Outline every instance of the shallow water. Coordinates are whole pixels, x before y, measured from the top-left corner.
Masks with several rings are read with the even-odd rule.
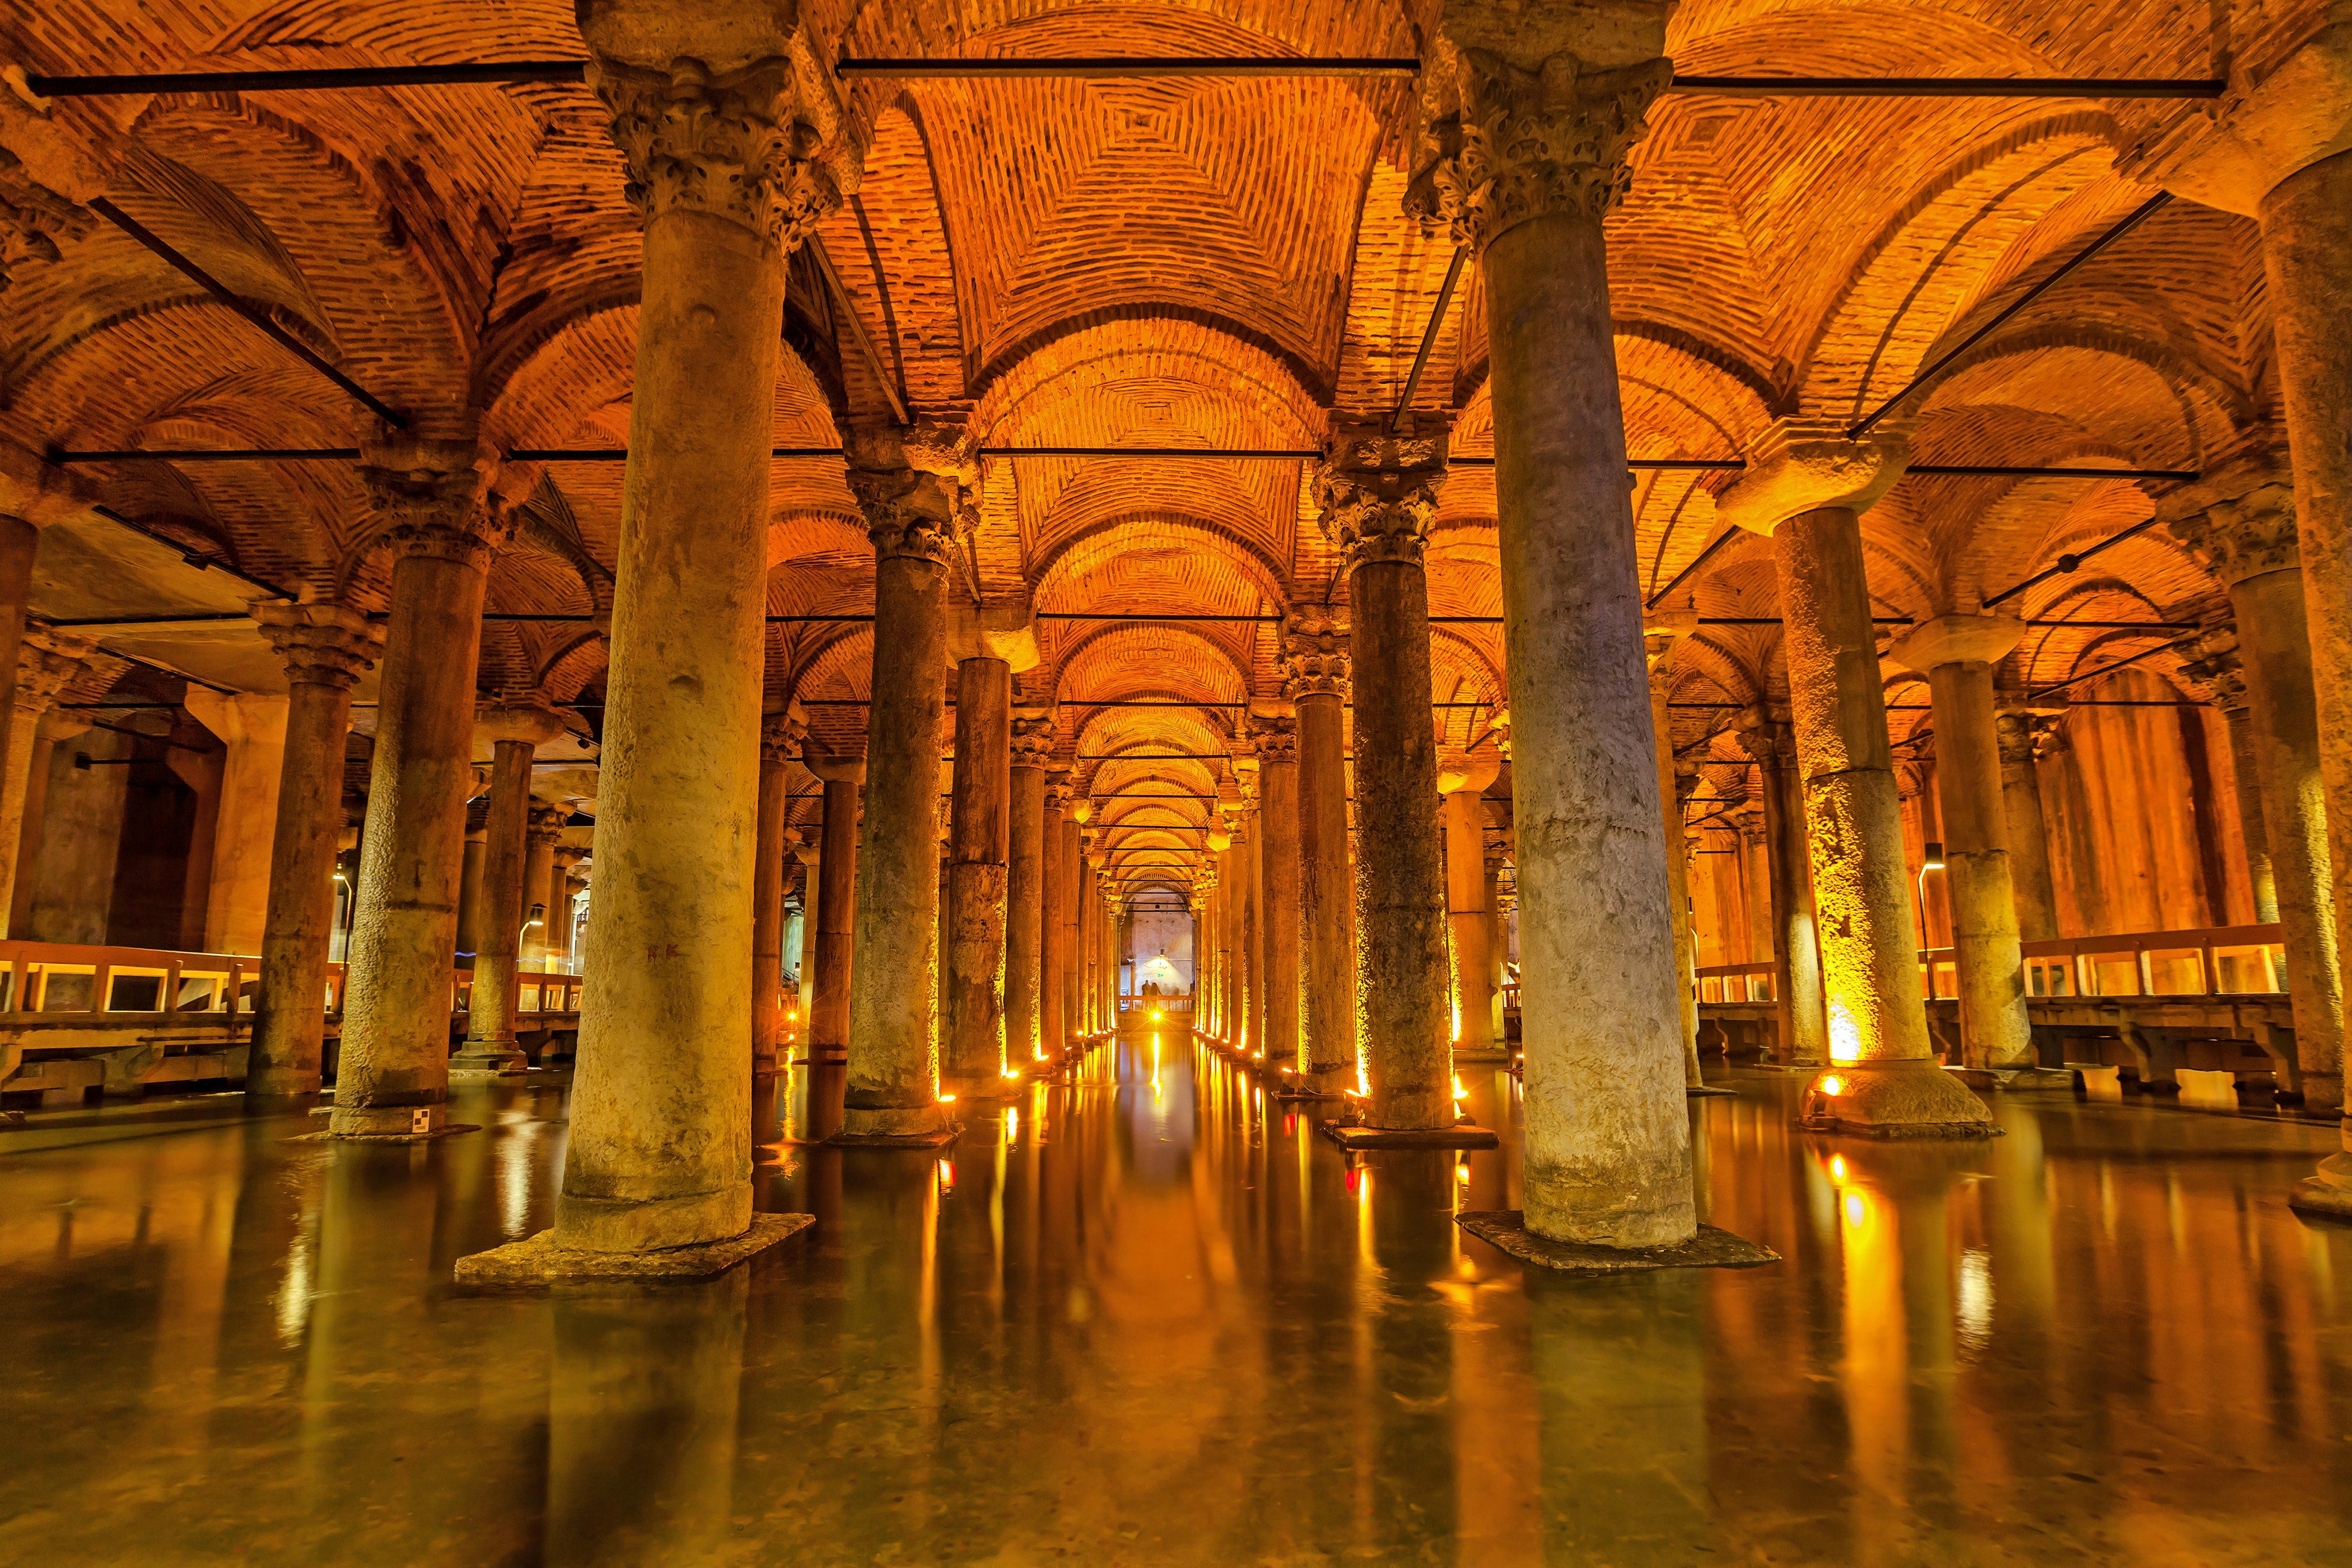
[[[1776,1266],[1600,1280],[1533,1278],[1449,1223],[1454,1209],[1517,1206],[1512,1080],[1467,1073],[1472,1114],[1506,1133],[1501,1151],[1345,1156],[1233,1069],[1170,1036],[1134,1036],[1010,1109],[979,1113],[951,1152],[763,1148],[760,1206],[815,1213],[815,1227],[715,1283],[530,1297],[459,1295],[452,1262],[546,1225],[564,1144],[562,1086],[460,1089],[457,1116],[484,1130],[412,1149],[290,1142],[303,1118],[93,1130],[80,1145],[0,1154],[1,1561],[27,1563],[2352,1563],[2352,1229],[2300,1222],[2283,1195],[2334,1143],[2326,1127],[2057,1097],[2000,1106],[2009,1136],[1984,1143],[1888,1147],[1792,1131],[1789,1079],[1731,1077],[1739,1097],[1693,1102],[1706,1217],[1784,1255]],[[795,1080],[778,1131],[809,1129],[812,1083]]]

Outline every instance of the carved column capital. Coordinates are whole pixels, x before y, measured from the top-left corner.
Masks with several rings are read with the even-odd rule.
[[[1349,693],[1350,665],[1348,629],[1343,624],[1324,616],[1297,615],[1286,623],[1280,665],[1286,698],[1294,702],[1309,696],[1332,696],[1346,700]]]
[[[1793,725],[1786,717],[1757,707],[1741,712],[1734,721],[1736,738],[1750,757],[1767,769],[1793,765],[1795,759],[1795,742]]]
[[[1285,716],[1253,718],[1251,730],[1257,747],[1257,760],[1262,766],[1295,764],[1297,759],[1297,730],[1296,719]]]
[[[2225,587],[2270,573],[2300,569],[2298,525],[2291,477],[2283,461],[2263,460],[2231,466],[2198,482],[2171,491],[2158,502],[2158,514],[2168,529]]]
[[[943,564],[949,560],[958,517],[954,484],[940,476],[911,468],[852,468],[847,471],[846,479],[866,520],[868,535],[877,559],[906,558]]]
[[[800,758],[808,729],[804,712],[796,700],[786,710],[763,716],[760,736],[761,758],[763,765],[780,765]]]
[[[1645,111],[1672,79],[1672,61],[1657,58],[1609,68],[1563,49],[1529,69],[1486,47],[1441,46],[1425,76],[1416,167],[1402,203],[1408,216],[1448,230],[1454,242],[1482,251],[1503,233],[1532,218],[1575,216],[1598,223],[1631,188],[1630,155],[1646,132]]]
[[[1367,563],[1397,563],[1420,567],[1423,558],[1427,535],[1447,470],[1448,435],[1442,425],[1434,434],[1389,434],[1386,419],[1336,421],[1316,481],[1323,527],[1342,550],[1344,568],[1349,574]]]
[[[46,102],[28,101],[19,86],[0,85],[0,292],[26,268],[59,262],[62,244],[79,239],[94,228],[98,220],[84,204],[104,194],[106,172],[99,158],[55,122]]]
[[[494,458],[486,449],[464,441],[399,440],[365,447],[355,470],[373,509],[383,520],[382,538],[397,554],[447,559],[487,573],[491,556],[511,530],[514,519],[488,495],[488,483]]]
[[[85,669],[97,646],[94,640],[46,627],[26,630],[21,647],[14,697],[15,710],[29,723],[46,712],[65,687]]]
[[[2181,676],[2200,700],[2229,714],[2244,710],[2249,703],[2237,631],[2233,622],[2224,619],[2210,624],[2200,635],[2191,657],[2182,658],[2179,668]]]
[[[572,812],[566,807],[533,803],[528,813],[526,826],[526,839],[530,845],[552,847],[568,823]]]
[[[384,633],[358,612],[341,605],[328,603],[297,604],[257,600],[250,608],[264,636],[280,659],[290,685],[319,685],[350,689],[381,655]]]
[[[1010,767],[1045,769],[1050,759],[1058,725],[1055,709],[1050,707],[1015,708],[1011,717]]]
[[[610,132],[628,165],[625,197],[644,225],[671,212],[694,212],[729,221],[790,253],[859,184],[856,156],[832,78],[802,28],[784,38],[787,52],[716,74],[697,58],[675,58],[665,69],[646,68],[598,54],[587,65],[586,82],[610,113]]]

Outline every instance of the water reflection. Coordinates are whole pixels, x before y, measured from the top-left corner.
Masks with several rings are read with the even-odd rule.
[[[189,1560],[417,1562],[1444,1561],[1460,1564],[1612,1562],[2345,1561],[2352,1427],[2352,1231],[2295,1221],[2282,1194],[2328,1144],[2327,1130],[2168,1107],[2055,1100],[2002,1104],[2006,1138],[1966,1145],[1884,1144],[1795,1133],[1788,1083],[1759,1077],[1693,1111],[1709,1218],[1782,1253],[1779,1267],[1602,1281],[1531,1278],[1451,1225],[1455,1209],[1517,1205],[1516,1080],[1465,1071],[1465,1108],[1506,1136],[1499,1151],[1386,1152],[1350,1161],[1315,1133],[1318,1106],[1286,1101],[1175,1035],[1143,1032],[971,1122],[947,1152],[821,1146],[840,1068],[795,1068],[763,1111],[758,1202],[819,1216],[788,1247],[707,1286],[533,1297],[460,1296],[446,1284],[453,1258],[547,1224],[565,1132],[560,1089],[467,1090],[472,1135],[402,1149],[289,1142],[308,1123],[280,1119],[0,1157],[0,1383],[19,1461],[0,1470],[12,1547],[28,1561],[119,1560],[160,1539]]]

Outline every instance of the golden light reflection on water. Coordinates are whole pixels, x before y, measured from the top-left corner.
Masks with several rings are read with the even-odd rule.
[[[0,1162],[0,1296],[23,1376],[5,1384],[19,1460],[0,1484],[26,1560],[114,1562],[161,1533],[195,1561],[282,1539],[334,1562],[690,1560],[726,1554],[817,1562],[1390,1560],[1458,1563],[1921,1561],[2343,1562],[2350,1489],[2328,1482],[2352,1420],[2352,1229],[2303,1226],[2278,1196],[2329,1143],[2327,1129],[2142,1105],[2003,1101],[2008,1137],[1972,1145],[1908,1146],[1803,1135],[1790,1128],[1794,1082],[1748,1080],[1739,1098],[1695,1103],[1712,1222],[1782,1253],[1768,1268],[1588,1280],[1529,1275],[1454,1226],[1453,1211],[1517,1204],[1517,1082],[1465,1068],[1466,1110],[1507,1138],[1499,1152],[1391,1151],[1353,1162],[1315,1131],[1321,1103],[1279,1100],[1222,1058],[1146,1034],[1127,1036],[938,1151],[801,1148],[759,1178],[761,1205],[817,1213],[818,1226],[707,1295],[646,1295],[677,1310],[451,1295],[449,1261],[549,1220],[562,1098],[482,1089],[480,1134],[404,1150],[299,1145],[234,1126]],[[371,1512],[397,1456],[396,1481],[434,1508]]]

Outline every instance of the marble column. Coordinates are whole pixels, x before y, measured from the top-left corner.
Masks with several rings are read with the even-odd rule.
[[[1335,416],[1318,483],[1325,527],[1342,550],[1350,602],[1354,725],[1360,1049],[1368,1088],[1359,1109],[1363,1126],[1381,1131],[1435,1131],[1454,1127],[1443,842],[1433,805],[1438,795],[1423,552],[1444,473],[1448,439],[1442,429],[1392,436],[1385,417],[1357,422]]]
[[[1067,927],[1070,847],[1068,844],[1066,812],[1071,802],[1072,771],[1068,766],[1048,762],[1044,773],[1043,802],[1038,1028],[1039,1059],[1056,1060],[1066,1046],[1067,1032],[1067,976],[1071,963]]]
[[[1018,1092],[1019,1067],[1008,1077],[1004,1005],[1010,845],[1011,668],[994,657],[970,657],[958,661],[948,875],[947,948],[942,956],[944,1013],[940,1082],[961,1099],[1003,1099]]]
[[[523,966],[543,972],[548,966],[555,909],[549,900],[549,890],[553,881],[555,848],[571,814],[568,807],[533,803],[527,813],[523,884],[520,904],[521,925],[520,961]]]
[[[933,1012],[937,976],[939,869],[938,808],[947,644],[947,560],[958,497],[953,480],[888,460],[906,457],[894,437],[878,431],[855,440],[849,479],[866,516],[876,555],[876,601],[864,820],[859,843],[846,1106],[840,1142],[883,1138],[944,1141],[956,1126],[940,1101]]]
[[[565,846],[559,842],[552,854],[548,906],[548,939],[546,959],[549,969],[568,969],[575,956],[572,947],[574,899],[581,879],[574,868],[587,856],[584,850]]]
[[[2072,1088],[2071,1072],[2039,1072],[2028,1014],[2001,777],[1993,670],[2024,636],[2021,621],[1984,614],[1951,614],[1919,624],[1896,639],[1890,655],[1897,663],[1925,674],[1929,685],[1936,748],[1936,788],[1944,844],[1964,1066],[2002,1073],[2006,1087]]]
[[[849,1049],[852,984],[855,973],[857,863],[861,831],[863,788],[866,773],[866,759],[809,750],[804,744],[803,763],[823,784],[821,852],[816,863],[814,930],[806,1034],[811,1062],[846,1062]]]
[[[5,643],[16,658],[5,731],[8,741],[4,771],[0,771],[0,910],[9,911],[0,931],[21,935],[22,918],[30,909],[34,866],[25,852],[29,798],[37,789],[33,765],[37,756],[47,760],[36,732],[65,686],[85,668],[84,660],[97,649],[93,641],[43,627]],[[38,783],[46,785],[46,766]]]
[[[473,790],[474,684],[488,568],[512,520],[487,490],[488,453],[468,443],[402,441],[365,448],[358,473],[386,528],[383,538],[394,558],[368,802],[348,951],[345,997],[331,1135],[342,1140],[437,1135],[446,1126],[453,965],[467,799]]]
[[[786,8],[651,8],[628,0],[582,0],[575,12],[590,54],[586,82],[608,111],[645,236],[629,452],[622,499],[595,843],[597,870],[565,1165],[550,1245],[595,1271],[629,1269],[657,1251],[674,1267],[713,1271],[790,1232],[786,1221],[753,1213],[751,1182],[752,915],[774,393],[782,372],[786,258],[840,201],[838,174],[851,184],[829,78],[797,66],[815,47]]]
[[[784,1066],[782,1046],[787,1031],[782,970],[785,932],[784,886],[789,848],[790,770],[800,752],[807,730],[804,713],[796,700],[784,710],[763,717],[761,729],[752,898],[751,1070],[754,1083],[773,1079]]]
[[[224,953],[258,953],[264,930],[290,700],[270,693],[220,693],[190,684],[184,703],[190,714],[226,744],[226,754],[220,784],[204,925],[204,951]]]
[[[1302,615],[1286,626],[1283,668],[1286,693],[1297,710],[1299,864],[1301,1089],[1333,1098],[1357,1086],[1356,976],[1352,933],[1353,883],[1349,851],[1348,785],[1344,709],[1350,689],[1347,634],[1341,624],[1320,615]]]
[[[2000,762],[2004,823],[2009,842],[2012,889],[2015,896],[2020,939],[2026,942],[2051,940],[2059,936],[2054,886],[2050,865],[2047,826],[2041,793],[2038,761],[2049,720],[2031,710],[2011,710],[1999,712],[1996,722]]]
[[[1667,83],[1663,5],[1632,5],[1612,13],[1566,6],[1533,14],[1474,2],[1447,9],[1437,28],[1441,88],[1459,104],[1458,140],[1439,121],[1423,142],[1437,156],[1414,173],[1406,206],[1442,222],[1477,257],[1490,316],[1497,518],[1512,742],[1520,925],[1526,1228],[1546,1237],[1599,1246],[1644,1248],[1686,1242],[1696,1232],[1663,802],[1643,661],[1643,618],[1610,311],[1602,220],[1631,182],[1627,163],[1648,103]]]
[[[795,831],[796,840],[792,850],[801,866],[801,941],[797,998],[798,1033],[803,1043],[809,1041],[814,994],[818,937],[818,900],[821,889],[823,819],[821,815],[815,823]]]
[[[1773,883],[1763,784],[1760,778],[1745,805],[1734,815],[1739,836],[1744,919],[1747,937],[1746,963],[1767,964],[1774,963],[1772,897]]]
[[[1444,831],[1448,925],[1453,959],[1452,1048],[1457,1053],[1489,1054],[1498,1047],[1491,1024],[1495,1010],[1489,951],[1489,906],[1486,899],[1485,792],[1499,773],[1500,757],[1488,747],[1475,753],[1449,752],[1441,759],[1437,774]]]
[[[16,689],[26,626],[26,611],[40,530],[35,521],[0,512],[0,695]],[[16,702],[0,703],[0,779],[26,776],[37,718],[19,720]],[[18,847],[17,836],[0,820],[0,935],[6,935],[7,912],[12,903]],[[15,822],[22,826],[21,787]]]
[[[461,857],[458,915],[454,949],[459,956],[472,958],[479,952],[479,916],[481,879],[488,841],[488,801],[478,798],[467,801],[467,819]]]
[[[1264,940],[1266,1005],[1266,1061],[1270,1069],[1293,1074],[1300,1068],[1300,976],[1301,945],[1299,901],[1301,873],[1297,723],[1291,717],[1256,721],[1261,795],[1261,881],[1265,899]]]
[[[1065,1028],[1067,1040],[1073,1043],[1084,1037],[1090,1030],[1087,1001],[1087,966],[1084,922],[1090,873],[1088,866],[1088,825],[1095,810],[1089,795],[1076,790],[1065,816],[1066,898],[1064,909],[1066,941],[1070,965],[1065,978]]]
[[[1238,935],[1239,960],[1244,970],[1248,999],[1244,1023],[1248,1053],[1255,1060],[1267,1060],[1269,1032],[1265,943],[1265,911],[1263,881],[1264,816],[1261,802],[1254,795],[1244,834],[1235,838],[1242,883]],[[1259,787],[1255,777],[1259,763],[1254,754],[1246,759],[1253,792]]]
[[[1043,999],[1045,994],[1044,960],[1046,876],[1046,769],[1056,730],[1055,709],[1040,707],[1014,709],[1010,721],[1009,758],[1010,794],[1006,900],[1004,1016],[1007,1057],[1012,1064],[1024,1068],[1044,1058]]]
[[[523,1073],[530,1064],[517,1042],[518,978],[533,881],[530,876],[530,788],[535,749],[563,732],[560,717],[544,706],[488,706],[476,713],[473,744],[492,748],[490,798],[478,910],[477,942],[466,1041],[448,1065],[452,1077],[471,1079]],[[535,885],[545,889],[544,869]]]
[[[1740,483],[1717,500],[1719,516],[1772,539],[1784,626],[1783,641],[1823,971],[1831,1070],[1807,1089],[1806,1124],[1877,1136],[1984,1136],[1999,1131],[1982,1100],[1932,1059],[1916,954],[1918,946],[1858,513],[1894,483],[1904,460],[1898,442],[1846,443],[1841,426],[1788,421],[1760,442]]]
[[[2322,734],[2315,689],[2315,644],[2308,634],[2304,561],[2296,520],[2296,488],[2282,461],[2256,452],[2214,466],[2200,482],[2176,489],[2158,502],[2158,516],[2226,588],[2237,627],[2237,658],[2248,700],[2251,746],[2263,804],[2264,826],[2288,974],[2303,1102],[2329,1110],[2343,1109],[2344,991],[2331,865],[2330,829]]]
[[[357,611],[338,604],[260,601],[252,611],[286,671],[289,694],[270,856],[268,900],[259,947],[261,973],[245,1089],[248,1101],[315,1094],[320,1089],[326,987],[335,897],[333,880],[343,822],[343,766],[353,688],[382,649],[383,635]]]
[[[1675,637],[1672,633],[1644,637],[1652,665],[1649,684],[1655,764],[1657,768],[1667,875],[1667,900],[1674,942],[1674,984],[1678,1023],[1677,1035],[1686,1089],[1704,1087],[1696,1047],[1697,1024],[1696,972],[1684,805],[1687,792],[1674,752],[1669,715],[1670,676],[1658,667]]]
[[[1194,970],[1192,984],[1192,1027],[1196,1032],[1214,1037],[1213,991],[1214,982],[1213,941],[1217,877],[1215,857],[1206,850],[1207,830],[1203,828],[1203,849],[1192,878],[1189,901],[1192,916]]]

